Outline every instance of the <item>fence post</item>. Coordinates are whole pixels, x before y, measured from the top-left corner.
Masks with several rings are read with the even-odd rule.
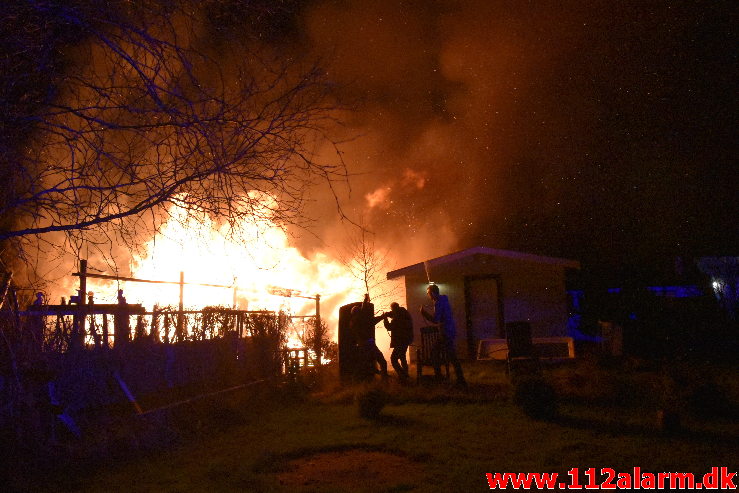
[[[70,349],[80,349],[84,347],[85,325],[87,315],[86,304],[87,261],[86,259],[80,259],[79,266],[79,274],[80,280],[77,301],[77,306],[76,315],[73,316],[73,329],[70,342]]]
[[[152,342],[160,342],[159,315],[157,309],[157,305],[155,305],[152,310],[152,314],[151,323],[149,334]]]
[[[322,332],[321,320],[320,311],[320,294],[316,294],[315,299],[316,303],[315,332],[314,351],[316,355],[316,361],[315,366],[320,367],[321,366],[322,354],[321,355]],[[306,352],[306,367],[307,365],[307,350]]]
[[[176,339],[178,342],[183,340],[184,310],[184,271],[180,271],[179,294],[179,308],[177,321],[176,334]]]
[[[107,314],[103,314],[102,317],[102,347],[106,349],[110,349],[109,332]]]

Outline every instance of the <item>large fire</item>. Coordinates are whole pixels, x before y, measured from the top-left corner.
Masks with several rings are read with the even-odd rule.
[[[134,257],[131,266],[131,278],[170,282],[169,284],[120,281],[106,284],[98,281],[92,289],[98,302],[114,302],[117,289],[122,289],[127,303],[140,303],[149,311],[155,305],[176,307],[180,300],[179,275],[184,274],[184,310],[200,309],[206,306],[225,306],[245,310],[282,311],[292,316],[313,316],[316,312],[316,295],[320,295],[320,314],[335,339],[339,306],[363,299],[364,285],[354,276],[348,266],[325,253],[318,253],[308,258],[290,243],[288,233],[268,216],[269,203],[262,201],[265,213],[235,225],[214,222],[204,214],[198,215],[175,206],[169,209],[169,218],[157,234],[144,245],[142,254]]]

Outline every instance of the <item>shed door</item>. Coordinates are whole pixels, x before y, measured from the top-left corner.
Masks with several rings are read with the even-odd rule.
[[[499,311],[499,294],[498,279],[493,277],[486,278],[471,278],[467,280],[467,303],[471,335],[475,345],[478,339],[501,338],[501,331],[499,325],[500,314]]]

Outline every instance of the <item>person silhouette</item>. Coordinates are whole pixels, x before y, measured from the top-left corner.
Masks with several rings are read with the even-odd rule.
[[[442,350],[446,351],[448,361],[453,365],[456,377],[456,382],[458,386],[463,387],[467,386],[461,365],[457,357],[455,347],[456,328],[450,303],[446,295],[441,295],[438,285],[432,284],[427,287],[427,295],[434,303],[434,310],[433,314],[427,311],[425,307],[420,308],[421,315],[429,322],[438,326],[440,330],[440,336],[438,341],[432,349],[434,365],[434,369],[437,379],[441,379],[441,361],[440,354]]]

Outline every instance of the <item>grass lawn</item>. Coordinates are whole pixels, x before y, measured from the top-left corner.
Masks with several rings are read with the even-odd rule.
[[[102,458],[98,464],[33,481],[33,491],[176,491],[180,492],[267,491],[480,491],[488,489],[485,472],[559,472],[564,478],[570,468],[584,469],[610,467],[619,472],[631,472],[636,465],[649,472],[691,472],[701,475],[715,465],[738,469],[739,424],[727,417],[699,417],[685,411],[680,432],[665,434],[657,425],[654,383],[657,379],[651,372],[622,368],[606,369],[580,362],[563,367],[545,369],[545,376],[558,392],[559,416],[545,421],[531,419],[512,401],[513,390],[501,366],[488,361],[466,364],[470,388],[466,393],[444,385],[401,387],[392,382],[385,388],[389,401],[377,419],[360,418],[353,396],[363,387],[340,387],[329,377],[307,391],[293,389],[250,391],[185,409],[151,426],[170,426],[176,420],[177,438],[166,446],[150,448],[119,457]],[[306,471],[319,468],[322,454],[327,467],[296,485],[285,480],[301,458]],[[736,377],[734,370],[725,370],[720,379]]]

